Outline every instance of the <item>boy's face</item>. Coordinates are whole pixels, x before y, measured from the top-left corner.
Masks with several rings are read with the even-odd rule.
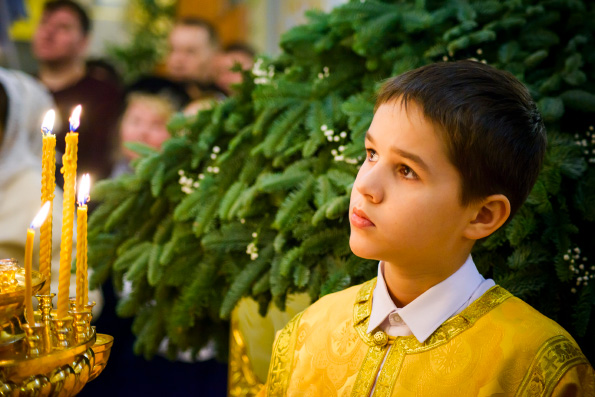
[[[461,247],[469,247],[469,240],[462,236],[465,228],[473,218],[473,208],[462,206],[460,201],[461,175],[448,159],[446,148],[433,124],[425,119],[419,106],[410,100],[406,111],[398,100],[381,105],[376,112],[366,137],[367,157],[357,175],[352,192],[349,212],[351,228],[350,245],[353,252],[360,257],[396,263],[409,264],[420,270],[425,269],[429,270],[440,263],[441,259],[459,255]]]

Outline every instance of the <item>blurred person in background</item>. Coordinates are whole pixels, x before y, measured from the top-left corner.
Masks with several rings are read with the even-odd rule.
[[[165,61],[166,71],[166,77],[183,85],[191,100],[199,99],[217,93],[222,96],[219,89],[213,84],[213,60],[219,49],[219,38],[216,30],[208,21],[196,18],[178,20],[169,35],[169,51]]]
[[[121,108],[121,94],[119,88],[109,80],[102,80],[88,73],[85,62],[85,53],[88,47],[91,24],[86,11],[76,2],[69,0],[53,0],[45,4],[40,22],[34,34],[32,44],[33,55],[39,62],[38,76],[42,82],[51,92],[57,105],[59,116],[63,123],[62,128],[55,131],[57,138],[57,150],[63,153],[65,148],[64,137],[67,131],[69,116],[75,106],[81,104],[83,109],[79,128],[78,167],[80,173],[89,172],[94,181],[109,177],[114,162],[113,154],[117,132],[117,122]]]
[[[242,82],[243,77],[241,71],[234,70],[237,63],[242,70],[250,70],[254,63],[255,51],[249,45],[242,43],[234,43],[227,46],[219,53],[215,56],[213,64],[214,68],[214,84],[228,96],[233,93],[233,86]]]
[[[98,80],[108,82],[114,86],[121,90],[123,89],[123,83],[122,78],[120,74],[114,65],[108,60],[104,58],[91,58],[86,60],[85,64],[88,75]]]
[[[162,143],[171,136],[166,126],[171,116],[177,111],[181,111],[188,102],[189,98],[184,89],[176,83],[164,78],[154,76],[141,78],[126,88],[126,105],[119,124],[119,142],[118,159],[111,176],[116,177],[124,173],[132,172],[130,162],[139,156],[128,148],[124,145],[129,142],[139,142],[159,151]]]
[[[121,120],[119,132],[120,134],[120,158],[113,169],[112,177],[116,177],[123,174],[132,172],[130,162],[140,156],[137,153],[127,148],[125,144],[131,142],[137,142],[142,143],[158,151],[161,147],[161,144],[168,139],[170,135],[167,129],[167,123],[169,119],[175,111],[173,104],[162,96],[156,94],[136,92],[132,92],[127,99],[127,105]]]
[[[42,142],[41,123],[46,112],[54,106],[52,97],[44,87],[32,77],[18,71],[0,68],[0,259],[14,258],[23,266],[27,230],[33,218],[40,208],[41,184]],[[56,187],[53,203],[51,290],[57,293],[61,236],[63,191]],[[96,318],[101,311],[103,299],[100,290],[91,290],[89,294],[89,300],[98,303],[92,310]],[[33,253],[33,264],[36,269],[39,262],[39,237],[36,237]],[[76,296],[76,274],[71,274],[70,295]],[[73,236],[73,259],[76,254],[76,232]]]

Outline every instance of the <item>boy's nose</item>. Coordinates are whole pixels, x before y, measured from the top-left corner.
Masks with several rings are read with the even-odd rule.
[[[369,201],[376,204],[381,202],[383,198],[383,190],[382,188],[380,167],[372,167],[365,170],[363,166],[357,175],[354,186],[357,191]]]

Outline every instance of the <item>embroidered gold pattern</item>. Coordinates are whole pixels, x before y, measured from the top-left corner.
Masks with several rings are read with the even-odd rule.
[[[569,368],[575,365],[582,363],[588,364],[587,360],[580,350],[568,339],[564,336],[560,335],[549,339],[541,346],[530,367],[522,381],[516,394],[518,396],[535,396],[550,395],[559,381]]]
[[[378,377],[374,391],[374,396],[382,397],[387,396],[391,396],[393,387],[400,373],[401,369],[406,353],[405,349],[403,347],[405,340],[401,338],[397,338],[397,340],[389,351],[382,369]]]
[[[406,355],[424,352],[444,344],[473,325],[479,319],[504,301],[513,296],[501,286],[495,286],[490,289],[479,299],[474,302],[459,314],[451,318],[441,325],[424,343],[420,343],[414,336],[388,338],[389,345],[379,346],[375,334],[367,333],[368,324],[372,303],[371,297],[376,284],[376,278],[363,284],[357,296],[353,313],[354,327],[361,338],[369,347],[368,351],[354,385],[351,395],[356,396],[369,395],[378,370],[383,360],[388,346],[394,342],[394,346],[390,351],[378,377],[373,396],[389,396],[400,373],[402,364]]]
[[[369,396],[372,387],[376,378],[376,374],[381,364],[387,349],[389,345],[382,346],[373,346],[369,348],[361,367],[352,390],[350,395],[356,397],[363,396]]]
[[[304,312],[301,312],[292,319],[279,334],[275,343],[273,350],[272,363],[271,361],[267,382],[267,395],[272,396],[280,396],[286,394],[292,368],[297,333],[296,329]]]
[[[372,300],[371,297],[376,284],[376,278],[375,278],[364,283],[357,295],[356,302],[354,309],[354,317],[353,315],[354,326],[361,339],[369,346],[375,346],[376,344],[371,334],[367,334],[368,321],[371,311]]]

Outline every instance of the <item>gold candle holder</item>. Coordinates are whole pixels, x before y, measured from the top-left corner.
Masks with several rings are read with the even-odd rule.
[[[90,328],[91,312],[89,311],[75,311],[77,310],[68,312],[73,316],[73,320],[74,343],[78,344],[82,343],[88,339],[90,335],[91,327]]]
[[[96,303],[92,302],[87,303],[83,309],[84,310],[78,310],[78,306],[76,298],[70,298],[70,306],[71,310],[68,312],[73,316],[73,321],[74,343],[78,344],[88,339],[92,332],[91,331],[92,309]]]
[[[38,302],[38,307],[40,315],[39,318],[39,322],[44,325],[44,352],[50,352],[52,344],[51,321],[52,301],[55,296],[55,293],[51,293],[48,295],[36,295]]]
[[[53,345],[57,350],[66,349],[71,346],[72,342],[72,333],[73,317],[66,317],[64,318],[51,318],[52,326],[52,339]]]
[[[52,301],[56,294],[52,293],[48,295],[36,295],[38,302],[38,307],[40,314],[40,322],[45,324],[49,324],[51,319]]]
[[[87,302],[86,306],[85,304],[85,309],[90,312],[92,313],[92,310],[93,308],[96,304],[96,302],[94,301],[90,302]],[[92,319],[91,317],[90,321]]]
[[[27,356],[32,357],[38,356],[46,352],[45,350],[44,341],[45,325],[37,323],[35,324],[23,324],[22,327],[25,332],[25,339],[27,347]]]

